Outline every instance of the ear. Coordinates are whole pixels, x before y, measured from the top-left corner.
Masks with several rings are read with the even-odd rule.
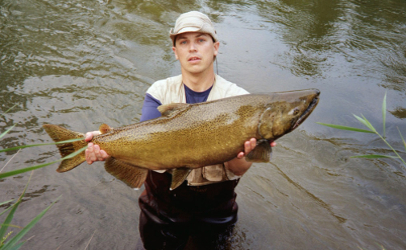
[[[216,42],[213,44],[214,48],[214,56],[217,56],[218,54],[218,52],[220,44],[219,42]]]
[[[176,60],[178,60],[179,59],[177,53],[176,47],[172,47],[172,49],[174,53]]]

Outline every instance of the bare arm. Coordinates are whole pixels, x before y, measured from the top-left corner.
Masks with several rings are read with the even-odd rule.
[[[96,161],[104,161],[110,156],[103,150],[101,150],[99,146],[90,142],[88,143],[88,147],[85,151],[86,159],[86,161],[89,165]],[[85,141],[91,141],[93,137],[93,136],[98,135],[101,133],[98,131],[92,131],[94,132],[90,132],[86,133],[85,137]]]
[[[244,152],[240,152],[237,156],[236,158],[225,163],[225,167],[236,175],[241,176],[251,167],[252,163],[253,162],[247,162],[245,159],[245,155],[246,155],[254,149],[256,145],[256,140],[255,138],[251,138],[250,140],[245,142],[244,145]],[[276,145],[276,144],[277,143],[273,142],[270,144],[272,147]]]

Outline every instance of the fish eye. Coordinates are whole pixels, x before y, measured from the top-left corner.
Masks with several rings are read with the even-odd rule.
[[[293,115],[294,116],[298,115],[300,111],[299,112],[299,108],[295,107],[295,108],[289,111],[288,115]]]

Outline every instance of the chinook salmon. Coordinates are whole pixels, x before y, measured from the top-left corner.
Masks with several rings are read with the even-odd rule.
[[[172,170],[172,180],[171,189],[178,187],[186,178],[191,170],[205,166],[224,163],[236,157],[238,153],[244,151],[244,142],[252,138],[257,138],[257,145],[246,157],[247,161],[256,162],[269,162],[271,151],[270,143],[298,127],[311,113],[318,103],[320,90],[315,89],[298,91],[280,92],[268,94],[250,94],[227,98],[196,104],[173,104],[158,106],[162,116],[158,118],[118,128],[112,128],[105,124],[100,126],[100,135],[94,136],[91,142],[98,145],[111,156],[105,162],[106,171],[133,188],[138,188],[145,182],[148,170]],[[56,142],[77,138],[83,138],[85,134],[72,131],[56,125],[46,124],[44,128],[51,138]],[[71,170],[85,161],[85,153],[83,152],[73,158],[63,160],[56,171],[63,172]],[[83,140],[70,143],[57,144],[62,158],[86,146],[88,142]]]

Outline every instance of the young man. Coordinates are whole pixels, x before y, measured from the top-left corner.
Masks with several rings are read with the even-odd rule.
[[[181,249],[187,244],[190,235],[194,241],[194,247],[201,249],[222,249],[237,219],[237,211],[238,207],[235,201],[236,195],[234,191],[240,177],[253,165],[244,158],[256,145],[256,140],[253,138],[244,144],[244,152],[240,152],[233,160],[218,165],[205,167],[193,170],[189,175],[186,182],[174,190],[170,191],[171,173],[164,171],[149,171],[145,184],[145,189],[138,200],[141,210],[139,227],[142,240],[146,249]],[[147,91],[142,110],[141,122],[161,116],[157,109],[158,105],[174,103],[196,103],[249,93],[248,92],[214,73],[213,64],[218,53],[219,43],[216,32],[210,19],[205,15],[196,11],[181,14],[176,21],[175,26],[170,32],[175,56],[181,66],[181,75],[169,78],[155,82]],[[96,145],[90,143],[86,153],[88,165],[97,160],[104,160],[109,156]],[[95,132],[85,134],[88,141],[99,132]]]

